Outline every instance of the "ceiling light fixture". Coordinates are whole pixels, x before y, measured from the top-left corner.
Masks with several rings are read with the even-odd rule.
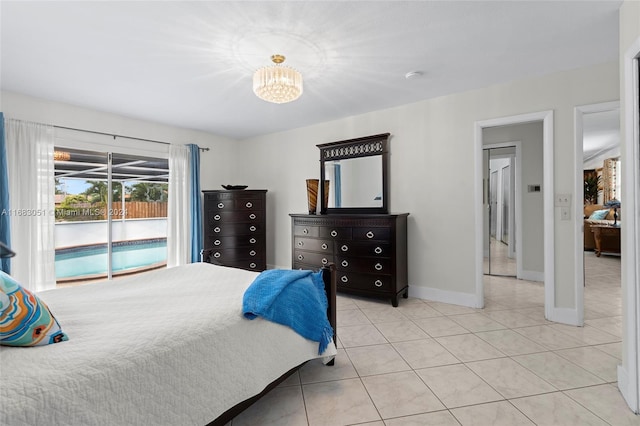
[[[268,102],[280,104],[290,102],[299,98],[303,92],[303,86],[302,75],[297,71],[287,66],[281,64],[286,60],[283,55],[276,54],[271,56],[271,61],[276,64],[258,69],[254,74],[253,79],[253,91],[259,98]]]

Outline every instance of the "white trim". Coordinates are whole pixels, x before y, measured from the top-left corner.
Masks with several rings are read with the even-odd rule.
[[[623,321],[623,350],[622,359],[627,364],[618,367],[618,386],[629,407],[637,414],[640,410],[640,352],[639,343],[640,323],[640,266],[638,260],[640,253],[640,237],[637,230],[640,225],[640,159],[640,132],[638,121],[640,114],[640,107],[638,103],[639,83],[638,67],[640,55],[640,36],[625,53],[623,62],[624,84],[622,89],[625,94],[624,113],[624,140],[622,144],[623,202],[629,207],[622,230],[622,281]]]
[[[545,275],[544,272],[536,271],[523,270],[519,267],[519,274],[518,278],[524,280],[540,282],[544,282]]]
[[[574,325],[584,326],[584,201],[584,181],[583,164],[584,160],[583,143],[584,137],[583,120],[585,114],[611,111],[620,109],[620,101],[608,102],[574,107],[574,169],[576,173],[574,192],[573,215],[575,219],[574,236],[575,234],[574,253],[576,254],[574,275],[575,279],[574,303],[576,316]]]
[[[582,326],[582,324],[577,323],[578,313],[576,309],[568,308],[561,308],[553,307],[552,310],[553,314],[552,315],[554,319],[553,321],[565,324],[576,326]]]
[[[522,189],[515,191],[519,186],[522,181],[522,160],[521,141],[504,142],[482,145],[482,149],[488,149],[514,147],[516,152],[515,157],[515,181],[512,185],[515,192],[515,205],[514,220],[512,228],[515,226],[516,230],[515,235],[516,267],[516,279],[531,279],[524,277],[524,272],[522,268],[523,262],[522,255],[523,249],[522,245],[523,241],[522,232],[523,228],[522,209]],[[543,281],[543,279],[537,279],[533,281]],[[486,254],[483,247],[483,252]]]
[[[475,198],[476,260],[476,282],[475,307],[480,308],[484,307],[483,264],[483,223],[482,200],[483,194],[482,153],[483,145],[482,128],[491,127],[539,121],[543,121],[543,183],[544,251],[545,315],[547,319],[555,320],[554,310],[550,308],[555,307],[555,263],[554,222],[554,170],[553,110],[539,112],[474,122],[474,149],[476,185]]]
[[[476,298],[474,294],[451,291],[428,287],[416,286],[410,286],[409,291],[411,297],[427,300],[469,307],[476,307]]]

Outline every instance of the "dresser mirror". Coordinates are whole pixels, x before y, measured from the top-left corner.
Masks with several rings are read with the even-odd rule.
[[[389,133],[317,145],[320,150],[320,182],[329,181],[329,185],[320,185],[321,214],[342,213],[372,213],[387,214],[389,197],[388,184],[388,153],[387,146]],[[328,194],[324,193],[328,186]]]

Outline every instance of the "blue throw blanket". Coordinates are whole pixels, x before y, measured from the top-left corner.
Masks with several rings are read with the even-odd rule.
[[[318,354],[322,354],[333,337],[333,330],[327,318],[327,308],[328,304],[321,272],[273,269],[262,272],[244,293],[243,302],[243,315],[249,319],[254,319],[259,316],[271,321],[288,326],[299,334],[308,339],[319,342],[319,350]]]

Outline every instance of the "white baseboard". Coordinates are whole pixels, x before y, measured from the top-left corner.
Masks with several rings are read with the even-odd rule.
[[[544,272],[536,271],[532,271],[522,270],[522,272],[519,278],[524,280],[540,282],[544,282]]]
[[[560,323],[577,326],[583,326],[578,320],[578,313],[576,309],[570,308],[551,308],[548,320]]]
[[[638,400],[634,390],[630,388],[628,376],[627,372],[622,365],[618,365],[617,370],[618,388],[632,411],[636,414],[640,414],[640,407],[638,407]]]
[[[271,264],[267,264],[267,269],[291,269],[291,266],[280,266]]]
[[[476,308],[476,297],[474,293],[465,293],[445,290],[419,286],[409,286],[409,296],[421,299],[446,303]]]

